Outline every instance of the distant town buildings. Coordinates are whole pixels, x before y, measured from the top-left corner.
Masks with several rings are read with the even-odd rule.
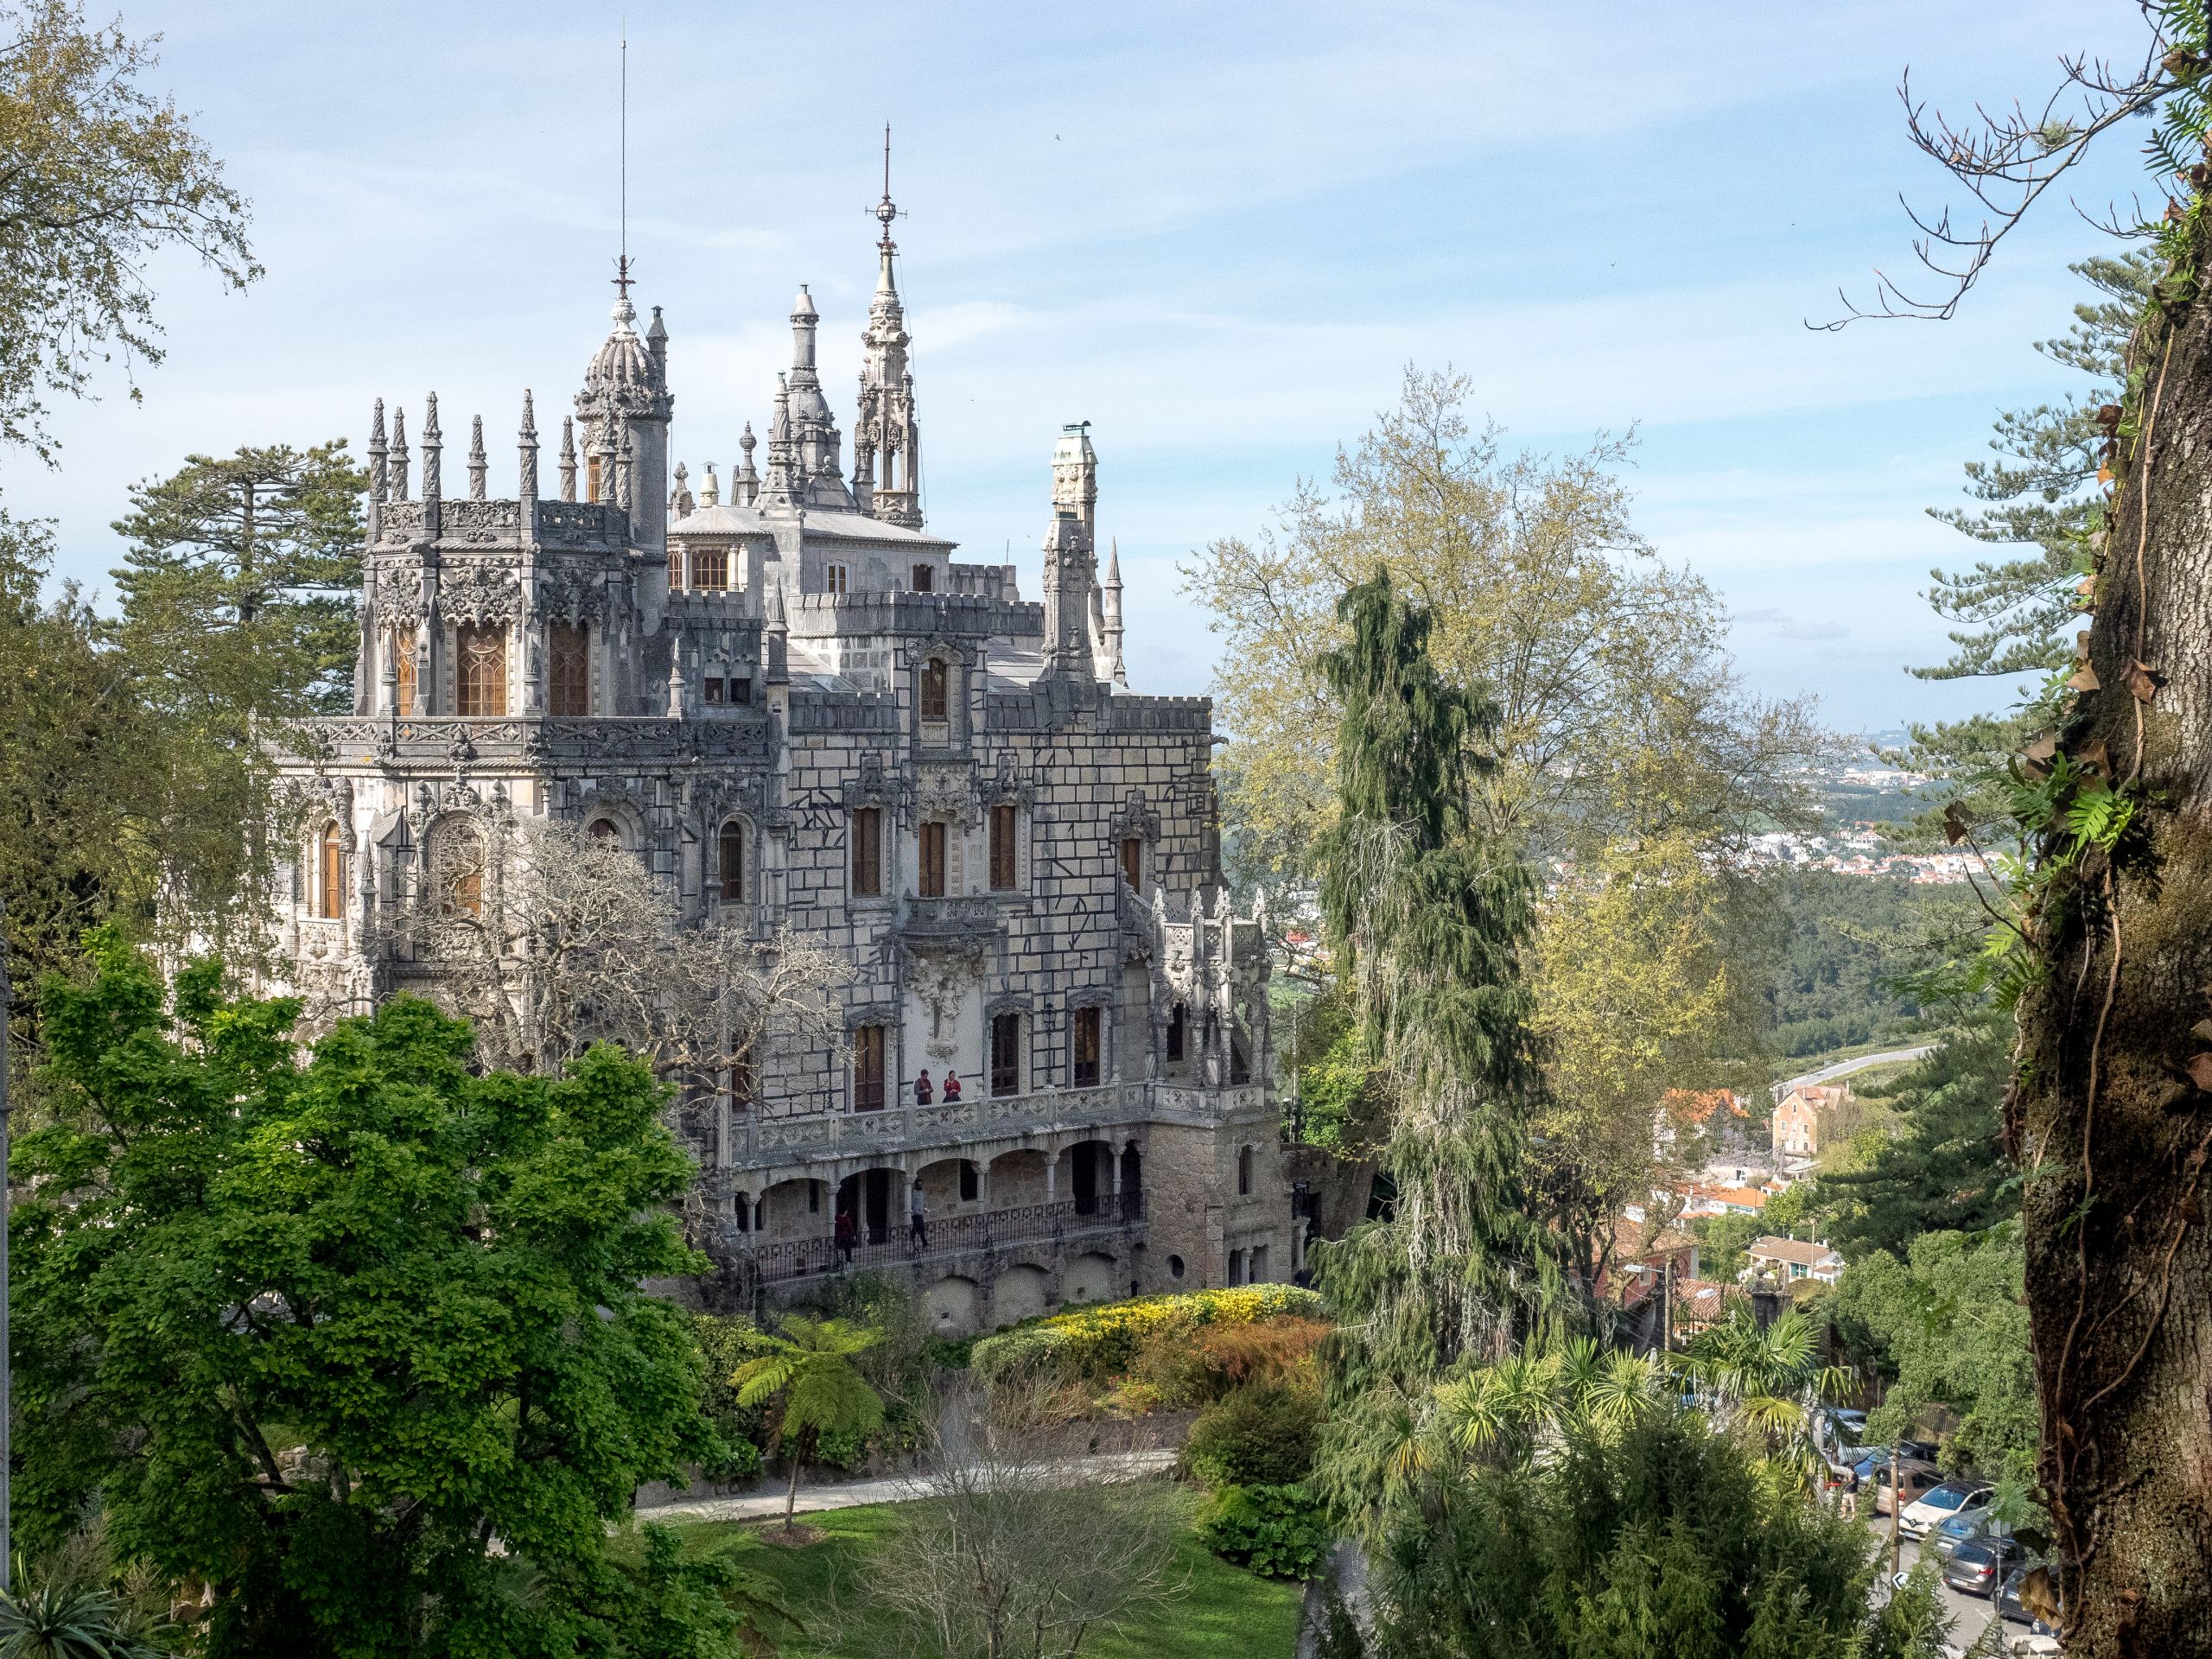
[[[1772,1121],[1773,1147],[1778,1154],[1796,1158],[1815,1158],[1821,1149],[1823,1117],[1851,1097],[1847,1085],[1804,1084],[1796,1086],[1777,1105]]]
[[[1824,1243],[1767,1236],[1752,1243],[1746,1249],[1752,1277],[1766,1277],[1789,1281],[1808,1279],[1832,1285],[1840,1278],[1845,1264],[1840,1255]]]
[[[1888,848],[1878,825],[1861,823],[1826,834],[1807,836],[1777,830],[1752,838],[1748,859],[1756,867],[1816,869],[1852,875],[1901,878],[1923,885],[1963,884],[1978,873],[1978,861],[1971,855],[1953,851],[1904,853]]]

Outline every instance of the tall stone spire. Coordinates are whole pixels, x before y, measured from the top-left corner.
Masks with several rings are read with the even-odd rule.
[[[380,504],[386,499],[389,487],[388,455],[384,400],[379,397],[374,401],[372,429],[367,448],[370,467],[371,499]]]
[[[818,315],[807,287],[802,285],[792,308],[793,360],[784,384],[794,488],[800,505],[849,512],[855,505],[842,474],[842,438],[819,381],[816,352]]]
[[[779,374],[768,442],[768,463],[760,503],[765,507],[791,508],[801,504],[801,482],[791,410],[791,396],[786,376]]]
[[[473,416],[471,448],[468,460],[470,499],[486,499],[487,478],[487,457],[485,450],[482,416],[479,415]]]
[[[1118,542],[1109,543],[1109,557],[1103,585],[1103,629],[1105,660],[1104,671],[1116,685],[1127,690],[1128,683],[1123,658],[1122,582],[1118,563]]]
[[[576,499],[578,461],[574,439],[574,416],[563,416],[559,464],[561,500],[574,503]]]
[[[435,539],[442,531],[442,433],[438,418],[436,395],[434,391],[426,395],[422,438],[423,463],[422,492],[423,527],[426,537]]]
[[[883,195],[874,213],[883,228],[878,243],[879,277],[861,341],[863,347],[858,417],[855,429],[853,493],[859,505],[878,519],[918,530],[923,524],[919,486],[918,432],[907,349],[911,342],[896,283],[892,222],[899,215],[889,192],[890,129],[886,125]]]
[[[521,423],[518,431],[518,494],[525,504],[534,504],[539,491],[538,466],[539,444],[534,420],[534,404],[531,392],[526,388],[523,404]]]
[[[391,459],[392,499],[403,501],[409,499],[409,451],[406,436],[404,407],[395,407],[393,414]]]

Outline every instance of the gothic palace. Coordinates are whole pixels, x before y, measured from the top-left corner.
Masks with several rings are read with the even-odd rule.
[[[657,307],[642,337],[626,289],[562,430],[556,496],[540,498],[537,431],[524,396],[515,497],[490,499],[479,422],[465,499],[443,496],[435,397],[424,402],[416,495],[403,410],[376,410],[354,713],[323,721],[287,781],[307,807],[284,892],[282,950],[294,985],[352,1004],[435,982],[391,912],[423,902],[442,823],[457,813],[552,814],[620,837],[695,917],[733,906],[763,938],[788,925],[830,944],[850,965],[841,1046],[778,1044],[752,1087],[688,1117],[721,1284],[747,1296],[795,1297],[855,1267],[910,1274],[940,1331],[987,1329],[1072,1301],[1292,1276],[1302,1249],[1278,1153],[1263,926],[1233,913],[1220,871],[1210,701],[1135,694],[1124,673],[1119,562],[1096,571],[1096,460],[1085,424],[1066,426],[1054,446],[1041,605],[1020,597],[1013,566],[963,562],[924,522],[918,425],[887,196],[848,478],[839,427],[816,372],[817,309],[803,288],[792,310],[792,365],[778,378],[763,467],[749,423],[727,483],[671,465],[669,338]],[[909,1225],[918,1187],[928,1244]]]

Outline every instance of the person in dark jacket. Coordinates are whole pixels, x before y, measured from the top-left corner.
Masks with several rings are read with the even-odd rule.
[[[930,1104],[933,1099],[931,1081],[927,1071],[924,1070],[918,1076],[913,1086],[914,1099],[918,1105]]]
[[[840,1209],[836,1213],[833,1230],[834,1243],[846,1267],[849,1268],[852,1263],[858,1230],[855,1213],[849,1209]]]

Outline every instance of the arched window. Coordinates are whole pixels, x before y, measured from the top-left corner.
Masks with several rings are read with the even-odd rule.
[[[456,713],[462,717],[503,718],[507,712],[506,629],[499,625],[462,625],[456,629]]]
[[[316,848],[314,913],[321,918],[336,918],[344,914],[344,856],[340,827],[334,820],[327,824],[317,838]]]
[[[594,841],[614,841],[619,839],[619,829],[612,819],[602,817],[591,821],[587,832]]]
[[[415,658],[415,642],[412,629],[395,628],[389,633],[388,646],[393,663],[396,680],[393,712],[404,717],[416,713],[416,668]]]
[[[589,714],[589,664],[588,628],[556,622],[549,626],[548,673],[549,713],[562,716],[582,716]]]
[[[734,821],[725,823],[721,830],[718,842],[720,884],[720,896],[723,903],[733,904],[741,902],[744,895],[744,831],[741,824]]]
[[[919,717],[925,721],[941,721],[949,719],[949,671],[947,664],[941,658],[933,658],[924,664],[921,670],[919,699]]]

